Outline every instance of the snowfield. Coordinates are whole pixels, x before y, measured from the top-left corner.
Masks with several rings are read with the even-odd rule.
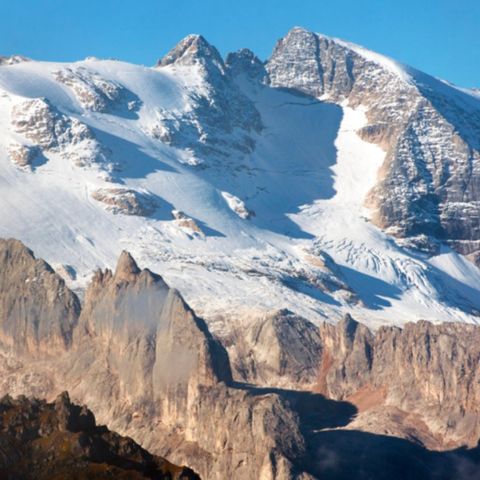
[[[0,237],[16,237],[59,270],[69,284],[81,292],[95,268],[113,267],[122,248],[130,251],[141,266],[160,273],[218,333],[235,322],[248,321],[273,309],[287,308],[313,321],[335,321],[348,312],[373,327],[416,320],[477,322],[480,309],[480,269],[446,247],[434,258],[404,247],[369,222],[370,213],[364,206],[365,197],[374,185],[385,154],[380,147],[362,140],[355,132],[367,123],[365,112],[258,84],[240,76],[235,83],[243,95],[238,102],[251,102],[260,114],[262,125],[258,130],[235,126],[226,134],[218,132],[222,145],[207,142],[216,135],[214,124],[198,105],[199,99],[211,99],[212,90],[201,68],[170,65],[152,68],[118,62],[91,59],[71,64],[26,61],[0,67]],[[86,126],[97,149],[91,151],[90,163],[80,166],[71,159],[79,154],[74,143],[63,144],[58,130],[59,118],[77,120]],[[53,128],[44,117],[33,122],[38,130],[30,139],[15,128],[14,110],[35,98],[47,99]],[[59,139],[48,138],[49,144],[26,168],[14,163],[8,148],[13,144],[33,148],[54,132]],[[94,192],[115,189],[108,202],[117,202],[113,207],[98,200]],[[78,72],[63,84],[56,72]],[[144,200],[154,210],[141,215]],[[204,142],[205,150],[196,150],[190,145]],[[389,65],[410,80],[397,64]],[[184,213],[175,220],[172,210]]]

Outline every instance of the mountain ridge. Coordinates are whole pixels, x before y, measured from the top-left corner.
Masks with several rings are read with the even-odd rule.
[[[26,61],[0,67],[2,121],[0,127],[2,211],[6,212],[0,224],[0,234],[21,238],[64,273],[66,282],[82,294],[92,270],[113,266],[119,253],[126,248],[151,269],[166,271],[166,280],[178,289],[214,330],[228,334],[227,317],[242,321],[285,307],[312,321],[338,320],[354,306],[358,318],[372,326],[421,319],[477,322],[479,272],[465,257],[475,262],[478,227],[475,188],[478,151],[443,121],[444,134],[431,132],[439,114],[456,115],[456,110],[436,112],[439,102],[463,101],[467,95],[427,76],[405,82],[375,57],[376,63],[356,51],[360,48],[300,29],[293,29],[281,43],[302,52],[298,75],[291,76],[295,67],[279,49],[266,64],[247,51],[221,59],[201,36],[188,36],[164,65],[148,68],[120,62],[91,59],[70,64]],[[397,104],[421,104],[414,119],[397,114],[409,109],[389,107],[391,91]],[[431,139],[419,143],[421,163],[412,160],[416,137]],[[325,63],[323,78],[312,76],[318,61]],[[295,78],[310,79],[313,91],[295,83]],[[428,102],[413,84],[423,81]],[[344,68],[354,61],[357,81]],[[320,42],[322,59],[315,57],[315,38]],[[199,65],[198,55],[215,60]],[[204,282],[190,282],[198,274]],[[471,178],[465,187],[460,179]],[[463,112],[457,121],[466,122]],[[432,167],[440,162],[444,170]]]
[[[138,268],[130,254],[122,253],[115,276],[110,270],[96,272],[82,303],[70,345],[51,354],[58,342],[52,337],[43,339],[43,351],[20,351],[9,341],[15,334],[4,315],[0,316],[0,394],[25,395],[56,400],[55,406],[61,429],[92,425],[93,416],[79,406],[70,408],[66,388],[74,401],[89,406],[98,420],[159,455],[179,464],[189,464],[204,478],[303,480],[322,478],[366,478],[384,479],[415,477],[438,479],[460,478],[464,471],[473,479],[478,471],[480,414],[478,410],[478,326],[450,322],[435,326],[428,322],[409,323],[403,328],[383,327],[374,333],[348,315],[338,323],[317,326],[284,310],[236,332],[239,336],[220,342],[175,291],[166,286],[159,275]],[[30,251],[23,263],[15,262],[15,272],[4,267],[11,255],[1,255],[0,282],[10,279],[12,288],[22,292],[22,297],[44,306],[41,315],[30,309],[24,317],[16,316],[18,326],[46,322],[57,307],[49,302],[56,289],[52,282],[32,297],[22,275],[39,262],[42,272],[59,278],[46,263],[35,259]],[[32,410],[46,403],[22,398],[13,404],[21,419],[36,423]],[[29,252],[20,242],[0,240],[0,252]],[[129,455],[140,451],[137,446],[110,433],[114,448],[130,444]],[[49,436],[48,421],[41,443],[61,438],[76,445],[70,434]],[[77,460],[75,447],[72,454],[59,458],[48,456],[58,467]],[[11,450],[11,439],[0,436],[0,457]],[[12,434],[8,411],[13,402],[6,398],[6,429]],[[23,436],[23,422],[14,421],[15,430]],[[6,299],[7,310],[16,303],[14,297]],[[69,304],[67,294],[57,300]],[[140,450],[143,460],[151,458]],[[137,470],[146,465],[137,461]],[[29,331],[32,344],[36,337]]]

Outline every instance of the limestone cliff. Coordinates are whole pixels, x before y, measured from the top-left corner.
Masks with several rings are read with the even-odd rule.
[[[4,240],[0,238],[0,263],[1,267],[0,282],[0,341],[15,350],[22,352],[51,354],[68,349],[71,345],[74,328],[77,324],[80,311],[80,304],[78,298],[66,287],[65,283],[45,261],[35,258],[33,253],[20,242],[13,239]]]
[[[383,327],[374,333],[348,316],[337,325],[325,324],[319,327],[284,310],[276,313],[225,340],[233,364],[233,377],[225,349],[175,290],[169,288],[160,276],[140,267],[126,251],[121,254],[115,271],[97,271],[86,293],[81,311],[78,300],[44,261],[37,260],[19,241],[2,241],[0,273],[1,298],[0,393],[25,394],[52,399],[67,388],[75,402],[87,403],[101,423],[131,437],[155,454],[194,468],[204,478],[222,480],[226,478],[271,480],[331,478],[389,479],[416,478],[448,479],[462,478],[459,472],[478,472],[478,448],[468,451],[456,448],[466,443],[475,445],[479,437],[478,387],[479,327],[457,324],[434,325],[424,322],[408,325],[403,329]],[[0,455],[10,456],[11,444],[0,444]],[[32,271],[43,280],[30,288]],[[427,449],[441,450],[453,449],[441,454]],[[89,422],[89,415],[82,415],[82,422]]]
[[[363,138],[378,144],[386,151],[386,158],[376,186],[370,193],[366,203],[375,210],[374,222],[397,237],[409,237],[413,245],[425,235],[430,237],[431,249],[435,250],[436,240],[444,241],[475,261],[480,247],[480,205],[478,195],[480,176],[480,102],[475,98],[428,75],[357,46],[296,27],[278,42],[266,66],[272,86],[292,89],[328,101],[365,109],[370,124],[357,133]]]
[[[127,252],[123,252],[114,271],[97,271],[86,293],[81,313],[77,310],[67,350],[51,358],[47,354],[33,362],[30,355],[15,354],[16,336],[10,337],[0,347],[0,391],[4,393],[34,395],[51,398],[67,388],[75,400],[89,405],[99,420],[120,432],[131,436],[155,453],[164,455],[176,462],[191,465],[205,478],[215,479],[234,478],[306,478],[298,461],[305,453],[305,442],[300,430],[298,418],[285,399],[273,392],[259,392],[232,382],[228,358],[224,349],[210,333],[204,322],[186,305],[179,293],[168,287],[161,277],[147,270],[141,270]],[[18,261],[11,267],[17,271],[0,270],[10,274],[9,279],[22,278],[36,261],[30,252],[27,264]],[[18,242],[6,243],[4,260],[10,258],[9,247],[27,249]],[[9,312],[17,299],[6,296],[4,311]],[[63,283],[55,273],[51,273],[55,282]],[[25,322],[33,322],[27,310]],[[43,269],[50,271],[48,266],[42,262]],[[28,300],[36,302],[33,294]],[[68,294],[61,299],[69,300]]]

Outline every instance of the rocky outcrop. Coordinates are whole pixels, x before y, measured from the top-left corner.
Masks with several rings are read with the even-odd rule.
[[[98,73],[90,71],[83,67],[79,67],[73,68],[67,67],[52,73],[56,80],[70,88],[81,106],[88,110],[105,113],[106,112],[122,113],[135,112],[139,107],[140,102],[134,94],[118,83],[107,80],[101,77]]]
[[[255,322],[246,329],[240,329],[231,334],[226,341],[234,373],[237,380],[261,386],[295,389],[311,389],[316,385],[322,350],[318,328],[310,322],[286,310],[282,310],[268,315],[264,319]]]
[[[12,239],[0,239],[0,342],[16,351],[30,354],[55,355],[71,347],[74,330],[77,324],[80,311],[79,299],[66,286],[62,278],[58,276],[46,262],[35,258],[34,254],[19,241]]]
[[[9,144],[8,153],[10,158],[18,167],[30,169],[32,166],[33,162],[39,153],[39,148],[30,146],[16,143]]]
[[[23,56],[19,55],[13,55],[9,56],[0,56],[0,66],[7,65],[13,65],[24,62],[29,61],[29,59]]]
[[[228,192],[222,190],[221,195],[225,200],[229,208],[241,218],[244,219],[248,219],[255,215],[255,213],[247,208],[243,200]]]
[[[151,215],[157,207],[157,205],[153,197],[147,192],[141,192],[131,189],[116,187],[109,188],[103,188],[93,191],[91,195],[93,199],[104,204],[108,210],[115,214],[119,214],[145,216]]]
[[[27,138],[43,149],[51,149],[60,147],[62,145],[69,145],[77,144],[86,140],[91,140],[93,135],[89,128],[75,119],[70,119],[63,115],[55,109],[47,99],[41,98],[32,99],[26,100],[14,107],[12,113],[12,125],[17,133],[23,134]]]
[[[179,227],[195,234],[202,235],[203,237],[204,233],[196,221],[183,212],[178,210],[172,210],[172,214],[174,223]]]
[[[201,478],[190,469],[174,465],[159,457],[153,456],[143,449],[130,438],[122,437],[103,426],[97,426],[94,415],[85,407],[81,407],[71,403],[68,395],[65,391],[57,397],[53,403],[48,403],[44,400],[4,397],[0,401],[0,476],[7,480],[14,479],[37,480],[57,478],[94,479],[121,478],[138,479],[147,478],[161,480],[192,480]]]
[[[113,166],[108,162],[109,152],[97,141],[93,132],[89,127],[75,118],[70,117],[60,112],[45,98],[25,99],[12,108],[11,117],[11,123],[15,132],[22,135],[31,143],[27,146],[23,146],[23,150],[34,149],[38,152],[47,153],[51,152],[58,153],[64,158],[69,160],[79,167],[95,166],[109,172]]]
[[[479,202],[478,194],[480,178],[480,104],[479,100],[422,73],[348,43],[310,32],[300,28],[294,28],[279,42],[266,66],[272,86],[289,88],[317,97],[339,103],[347,100],[350,107],[366,109],[369,125],[358,132],[362,138],[377,143],[386,150],[386,158],[377,183],[366,202],[375,212],[373,221],[397,237],[415,237],[423,234],[443,241],[475,260],[480,245]]]

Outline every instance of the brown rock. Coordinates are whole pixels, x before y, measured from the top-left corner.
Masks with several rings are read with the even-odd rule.
[[[12,239],[6,240],[0,239],[0,340],[15,350],[35,354],[41,352],[45,354],[65,350],[71,347],[73,331],[77,323],[80,310],[80,304],[77,296],[67,288],[63,279],[55,273],[47,263],[34,257],[33,253],[20,242]]]

